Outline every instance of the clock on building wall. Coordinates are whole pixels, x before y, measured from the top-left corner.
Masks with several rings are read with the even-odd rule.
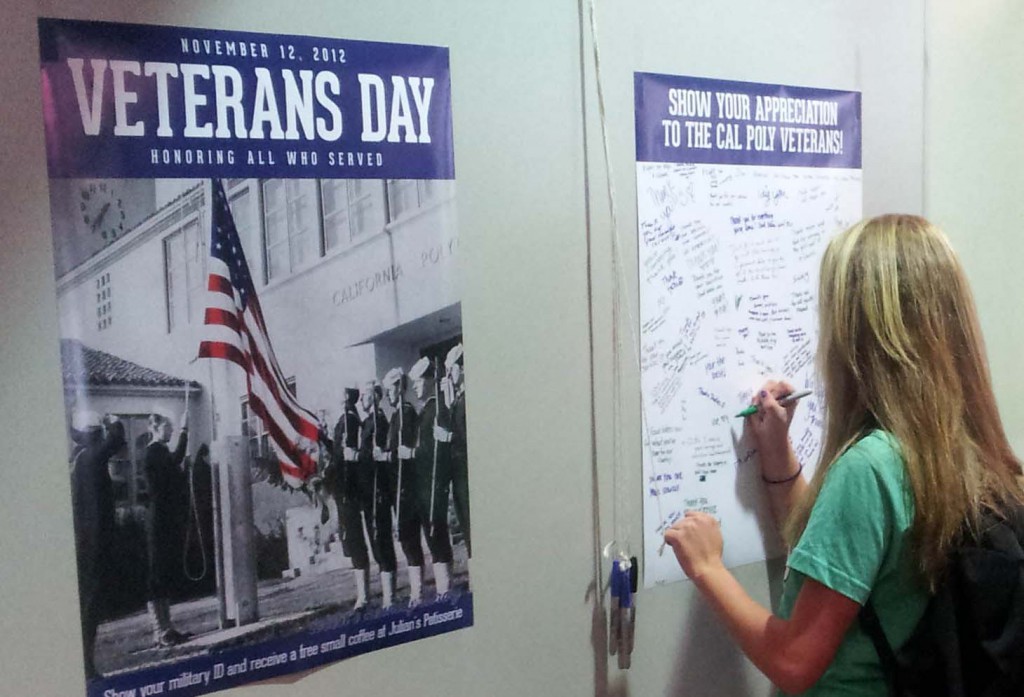
[[[82,263],[108,246],[126,238],[156,211],[156,185],[154,179],[50,179],[50,200],[56,271],[59,276]]]
[[[125,192],[112,180],[105,181],[85,181],[78,184],[76,193],[79,222],[79,230],[90,236],[101,244],[109,244],[127,232],[127,216],[125,208]]]

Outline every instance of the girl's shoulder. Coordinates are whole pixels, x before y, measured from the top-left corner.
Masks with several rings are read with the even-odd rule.
[[[900,459],[900,444],[894,435],[880,428],[875,428],[856,441],[851,449],[855,449],[863,455],[880,457],[892,459]]]
[[[905,470],[899,443],[892,434],[881,429],[873,429],[853,443],[835,462],[830,469],[829,475],[844,476],[870,476],[891,481],[902,486],[905,474]]]

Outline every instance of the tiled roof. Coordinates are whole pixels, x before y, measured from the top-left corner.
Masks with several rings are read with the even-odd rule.
[[[63,383],[68,384],[83,384],[91,386],[112,386],[116,385],[156,387],[185,387],[186,381],[140,365],[105,352],[90,348],[75,339],[61,339],[61,355]],[[198,383],[192,381],[190,385],[198,387]]]

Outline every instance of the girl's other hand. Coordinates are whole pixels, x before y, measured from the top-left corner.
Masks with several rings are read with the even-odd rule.
[[[695,511],[687,511],[682,519],[676,522],[665,534],[664,539],[671,546],[682,569],[690,579],[696,580],[712,570],[722,566],[723,540],[719,521],[709,514]]]

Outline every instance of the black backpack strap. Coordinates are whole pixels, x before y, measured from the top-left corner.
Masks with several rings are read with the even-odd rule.
[[[872,641],[878,654],[889,691],[890,697],[898,697],[902,694],[897,666],[896,656],[886,637],[876,612],[870,598],[869,598],[858,613],[860,625],[863,630]]]

